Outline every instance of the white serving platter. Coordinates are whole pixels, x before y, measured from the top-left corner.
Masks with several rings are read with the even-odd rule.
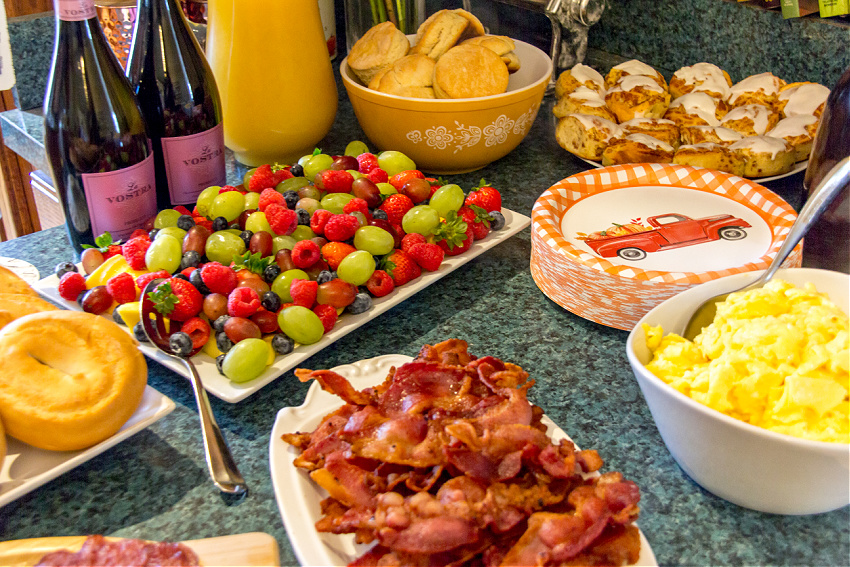
[[[270,437],[270,467],[273,490],[293,550],[301,565],[313,567],[347,565],[367,551],[371,545],[354,544],[354,534],[338,535],[318,532],[313,525],[321,518],[320,502],[328,495],[312,481],[304,471],[295,467],[293,463],[299,452],[280,438],[284,434],[299,431],[314,431],[324,416],[344,404],[340,398],[322,390],[318,383],[313,381],[301,406],[283,408],[278,412]],[[382,383],[392,366],[399,366],[412,360],[408,355],[389,354],[338,367],[332,370],[347,378],[354,388],[359,390]],[[641,531],[641,550],[637,566],[657,566],[657,562],[649,543]],[[549,435],[556,440],[570,438],[545,415],[543,421],[547,426]]]
[[[447,256],[438,270],[434,272],[423,272],[420,277],[396,289],[387,296],[373,299],[373,307],[360,315],[343,314],[333,329],[314,344],[297,346],[290,354],[278,357],[260,376],[246,383],[235,383],[218,372],[214,358],[201,352],[192,359],[203,381],[205,389],[212,395],[226,402],[235,403],[243,400],[311,356],[425,288],[527,227],[531,222],[530,217],[502,208],[506,223],[501,230],[490,232],[485,239],[474,242],[469,250],[458,256]],[[43,296],[68,309],[81,310],[77,303],[62,299],[57,292],[58,279],[55,274],[38,281],[33,287]],[[181,362],[166,355],[149,345],[141,344],[140,349],[145,355],[188,379],[187,370]]]

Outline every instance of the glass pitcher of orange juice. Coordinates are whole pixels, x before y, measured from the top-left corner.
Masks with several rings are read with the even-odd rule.
[[[240,163],[250,166],[272,163],[291,164],[304,155],[312,152],[316,145],[330,130],[337,112],[338,93],[326,44],[317,0],[208,0],[206,54],[216,79],[222,102],[225,145],[232,150]]]

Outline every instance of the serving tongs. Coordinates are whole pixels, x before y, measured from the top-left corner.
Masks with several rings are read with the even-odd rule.
[[[708,325],[712,322],[716,314],[716,304],[726,299],[730,294],[760,287],[769,281],[780,267],[782,263],[829,206],[833,200],[846,185],[850,179],[850,155],[839,161],[820,181],[802,208],[778,252],[768,267],[755,281],[741,288],[709,298],[696,309],[685,327],[684,338],[692,340]]]
[[[154,280],[146,285],[141,294],[140,309],[142,327],[150,342],[160,351],[171,357],[182,361],[188,370],[198,409],[207,464],[211,478],[221,492],[233,495],[241,495],[247,492],[247,484],[240,473],[222,433],[214,417],[210,403],[199,374],[191,358],[200,351],[202,347],[194,348],[186,357],[173,352],[169,342],[170,336],[180,330],[182,323],[170,320],[167,332],[163,315],[156,310],[154,301],[148,296],[162,280]]]

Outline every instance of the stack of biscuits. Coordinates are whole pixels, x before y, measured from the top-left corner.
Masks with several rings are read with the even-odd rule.
[[[606,165],[630,163],[673,163],[705,167],[741,176],[757,178],[780,175],[791,171],[796,163],[808,159],[829,89],[819,84],[810,82],[788,83],[771,73],[761,73],[733,83],[728,73],[710,62],[679,68],[667,82],[662,74],[643,62],[632,60],[613,67],[606,76],[586,65],[578,64],[558,77],[553,112],[557,118],[556,138],[560,146],[579,157]]]
[[[521,68],[513,40],[505,36],[487,35],[482,24],[474,15],[463,9],[443,9],[433,14],[420,25],[413,43],[391,22],[384,22],[369,29],[354,45],[348,54],[348,66],[362,84],[371,89],[388,94],[412,98],[449,99],[481,97],[503,93],[507,90],[509,76]]]

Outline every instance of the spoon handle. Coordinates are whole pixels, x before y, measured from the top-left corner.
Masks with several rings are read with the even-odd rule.
[[[772,278],[782,263],[811,227],[819,218],[842,189],[850,180],[850,155],[839,161],[819,183],[802,208],[778,252],[768,268],[757,281],[750,285],[754,287]]]
[[[207,462],[211,478],[216,486],[224,493],[238,495],[247,492],[247,484],[240,473],[219,427],[214,417],[207,394],[202,384],[201,379],[192,361],[185,358],[181,358],[189,369],[193,388],[198,408]]]

